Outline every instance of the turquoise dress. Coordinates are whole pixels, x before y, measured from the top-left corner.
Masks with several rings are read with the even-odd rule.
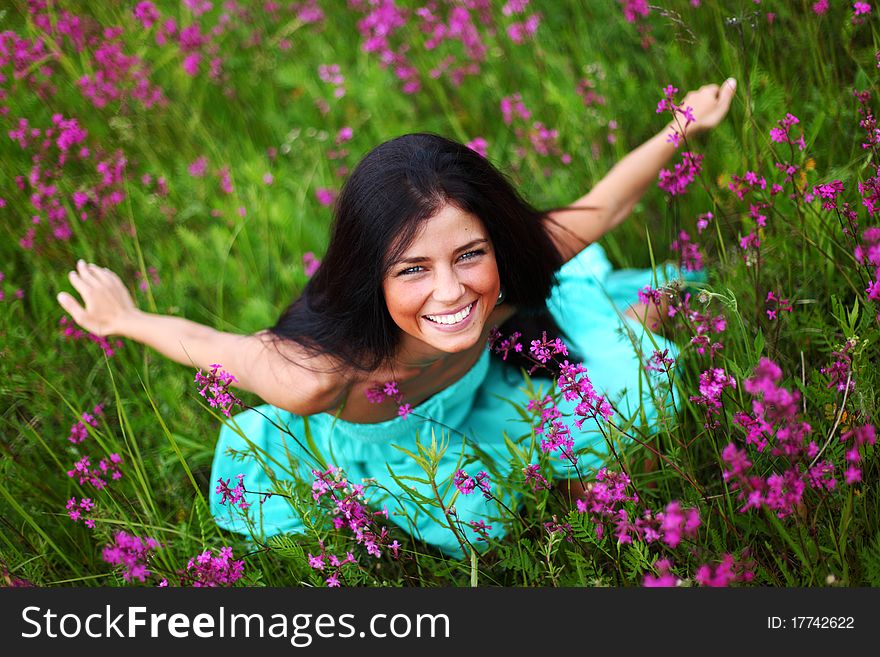
[[[214,490],[218,478],[232,479],[243,473],[247,491],[274,491],[273,480],[291,479],[291,472],[308,483],[313,480],[311,469],[331,465],[342,469],[351,483],[373,480],[380,486],[367,488],[371,508],[388,510],[388,518],[413,536],[451,555],[461,556],[461,549],[440,508],[415,502],[410,486],[418,493],[433,497],[432,487],[413,481],[427,476],[413,455],[419,455],[419,444],[429,448],[433,439],[446,446],[435,479],[445,507],[452,502],[463,533],[481,545],[467,523],[483,520],[490,538],[504,536],[503,513],[494,500],[486,500],[478,489],[468,496],[457,493],[451,479],[458,468],[473,476],[484,470],[490,473],[492,492],[510,508],[516,508],[517,495],[501,489],[494,483],[537,461],[538,449],[529,425],[515,408],[529,404],[523,377],[487,350],[461,379],[417,406],[411,416],[371,424],[353,423],[323,413],[303,418],[267,404],[238,414],[221,429],[212,467],[210,508],[218,524],[231,531],[263,537],[304,531],[304,522],[290,501],[276,494],[260,504],[258,495],[249,494],[251,525]],[[625,417],[640,412],[640,422],[650,425],[659,413],[649,393],[644,363],[655,349],[669,349],[670,358],[678,354],[674,345],[645,330],[640,323],[622,315],[644,285],[657,285],[651,270],[613,270],[601,246],[595,243],[563,266],[548,302],[549,310],[569,337],[568,343],[581,355],[594,389],[607,395]],[[580,474],[588,480],[608,458],[608,445],[594,421],[587,421],[579,431],[572,425]],[[577,478],[570,464],[555,455],[549,460],[554,473],[543,471],[545,478]],[[661,283],[680,276],[673,266],[657,271]],[[506,438],[519,444],[520,462],[512,459]],[[563,413],[573,413],[575,403],[559,402]],[[535,378],[534,383],[549,390],[549,380]]]

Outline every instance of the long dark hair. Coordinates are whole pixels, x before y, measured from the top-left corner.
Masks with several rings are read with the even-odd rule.
[[[383,281],[392,263],[405,251],[424,223],[448,203],[476,216],[484,223],[492,242],[506,303],[514,305],[530,329],[518,329],[516,319],[506,323],[502,331],[520,330],[527,339],[540,327],[550,335],[562,333],[547,310],[546,302],[563,259],[543,224],[547,216],[524,200],[500,171],[475,151],[457,142],[432,134],[408,134],[383,143],[368,153],[354,169],[336,200],[331,240],[321,264],[300,295],[282,314],[270,331],[277,339],[294,340],[315,354],[334,356],[341,365],[368,372],[392,361],[402,333],[389,315],[383,293]]]

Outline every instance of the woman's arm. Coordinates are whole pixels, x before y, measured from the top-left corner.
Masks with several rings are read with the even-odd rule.
[[[216,362],[236,377],[236,387],[253,392],[269,403],[300,415],[310,415],[333,407],[342,393],[342,379],[333,369],[329,361],[309,356],[298,344],[291,342],[277,348],[268,339],[268,332],[264,331],[253,335],[242,335],[223,332],[182,318],[143,312],[137,308],[120,278],[110,270],[79,260],[76,271],[70,271],[69,280],[83,298],[84,306],[68,293],[60,293],[57,298],[60,304],[80,326],[97,335],[118,335],[145,344],[178,363],[207,370]]]
[[[673,121],[653,137],[625,156],[586,194],[569,206],[549,214],[548,229],[566,261],[622,222],[658,175],[660,170],[675,153],[676,147],[667,139],[674,129],[681,133],[685,123],[679,126]],[[686,95],[680,105],[692,108],[695,121],[686,127],[684,136],[688,138],[718,125],[729,109],[736,87],[735,81],[731,78],[721,85],[706,85]]]

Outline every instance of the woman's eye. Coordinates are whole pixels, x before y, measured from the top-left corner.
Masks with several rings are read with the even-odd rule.
[[[410,275],[418,273],[422,270],[422,266],[416,266],[410,267],[405,269],[398,272],[398,276],[406,275]]]
[[[485,253],[485,251],[481,250],[473,250],[475,251],[470,251],[463,254],[460,257],[461,260],[468,260],[473,259]]]

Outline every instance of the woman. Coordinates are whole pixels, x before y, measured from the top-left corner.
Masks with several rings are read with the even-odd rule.
[[[213,466],[212,480],[244,474],[248,490],[272,491],[274,482],[295,475],[308,480],[311,468],[342,467],[349,481],[375,480],[392,519],[416,537],[452,554],[463,547],[460,529],[479,522],[483,536],[501,536],[501,524],[484,528],[499,512],[494,500],[480,495],[456,496],[454,514],[448,510],[454,472],[490,469],[499,478],[511,473],[510,454],[504,440],[530,433],[510,403],[526,404],[521,381],[500,359],[490,357],[485,347],[491,328],[520,320],[556,333],[562,325],[575,352],[584,357],[593,385],[631,414],[645,401],[639,397],[640,354],[619,339],[620,317],[639,336],[656,320],[651,309],[633,302],[638,288],[650,281],[649,275],[618,277],[595,242],[624,219],[675,151],[668,136],[681,126],[669,126],[621,160],[595,187],[569,207],[544,214],[531,208],[488,161],[461,145],[433,135],[406,135],[376,147],[356,167],[339,197],[331,242],[319,270],[273,328],[250,335],[228,334],[179,318],[138,311],[121,280],[109,270],[79,261],[69,280],[83,298],[84,306],[67,293],[58,294],[58,301],[80,326],[98,335],[120,335],[144,343],[177,362],[206,369],[216,362],[237,378],[237,386],[258,394],[268,405],[241,413],[221,431]],[[230,511],[214,494],[211,508],[222,527],[265,536],[304,528],[296,503],[278,494],[253,507],[250,523]],[[687,135],[715,127],[726,114],[736,86],[730,79],[721,86],[707,85],[687,95],[681,105],[691,107],[696,120],[685,127]],[[584,454],[575,473],[566,459],[553,459],[556,478],[575,479],[600,463],[607,447],[596,427],[584,426],[573,447]],[[416,456],[435,439],[445,451],[435,456],[434,487]],[[376,388],[387,390],[399,403],[376,403]],[[437,508],[423,503],[433,497]]]

